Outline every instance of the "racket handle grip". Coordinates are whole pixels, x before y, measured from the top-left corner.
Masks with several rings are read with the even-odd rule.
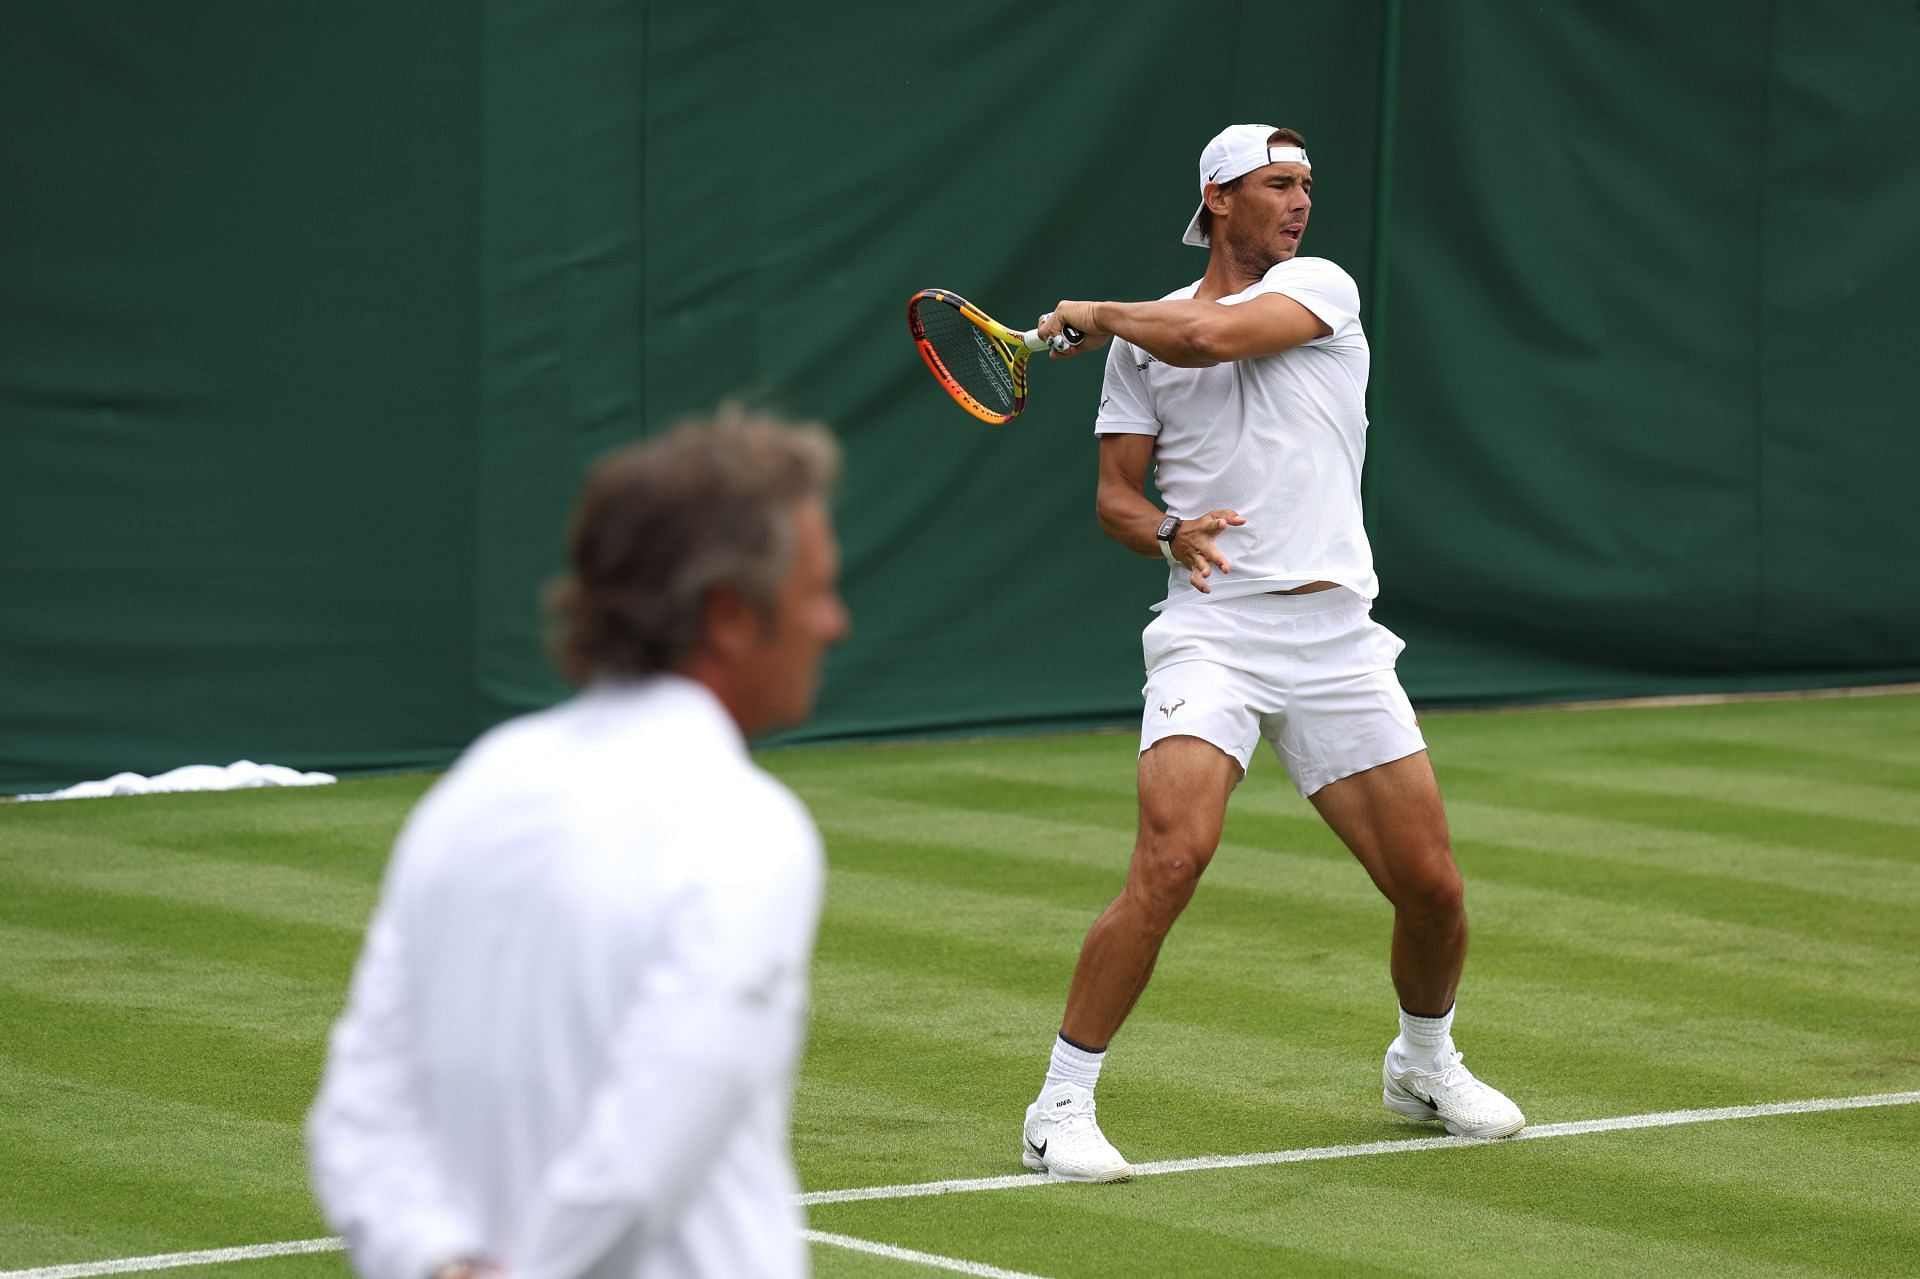
[[[1066,351],[1069,347],[1079,345],[1084,339],[1084,333],[1071,326],[1064,326],[1064,332],[1062,336],[1052,339],[1040,338],[1037,330],[1025,332],[1021,336],[1023,343],[1030,352],[1039,352],[1045,350]]]

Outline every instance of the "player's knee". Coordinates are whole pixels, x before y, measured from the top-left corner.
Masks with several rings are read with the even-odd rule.
[[[1138,851],[1126,890],[1151,926],[1163,931],[1170,927],[1192,897],[1210,854],[1183,844],[1153,844],[1144,846]]]
[[[1414,910],[1432,919],[1452,919],[1464,912],[1464,884],[1450,856],[1426,860],[1416,873],[1403,877],[1397,906]]]

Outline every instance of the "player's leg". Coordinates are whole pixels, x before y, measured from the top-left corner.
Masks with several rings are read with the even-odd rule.
[[[1383,1065],[1383,1100],[1388,1108],[1407,1117],[1442,1121],[1451,1133],[1480,1137],[1510,1136],[1525,1124],[1523,1113],[1509,1098],[1468,1071],[1452,1041],[1453,999],[1465,958],[1467,925],[1460,877],[1452,859],[1440,793],[1425,751],[1333,781],[1309,797],[1395,907],[1391,968],[1401,1006],[1400,1033],[1388,1048]]]
[[[1139,827],[1125,885],[1089,929],[1076,966],[1066,1008],[1041,1092],[1029,1109],[1023,1127],[1022,1164],[1075,1180],[1111,1181],[1129,1178],[1132,1169],[1103,1134],[1096,1119],[1094,1092],[1107,1047],[1147,984],[1165,938],[1191,897],[1219,842],[1227,800],[1242,774],[1242,762],[1211,743],[1191,736],[1171,736],[1155,742],[1139,756]]]
[[[1162,739],[1138,757],[1139,826],[1126,884],[1095,922],[1082,945],[1060,1031],[1065,1038],[1096,1052],[1105,1049],[1147,984],[1165,937],[1188,902],[1219,843],[1227,801],[1241,774],[1240,762],[1211,743],[1189,735]]]
[[[1101,1133],[1095,1119],[1094,1094],[1107,1047],[1144,989],[1163,943],[1218,845],[1226,803],[1258,743],[1258,694],[1249,688],[1220,639],[1231,627],[1227,610],[1196,607],[1169,610],[1147,630],[1143,646],[1148,669],[1139,760],[1139,827],[1125,886],[1096,920],[1083,944],[1040,1095],[1026,1113],[1022,1152],[1024,1166],[1082,1180],[1120,1180],[1132,1174],[1126,1162]]]
[[[1414,714],[1392,668],[1402,646],[1397,637],[1371,620],[1363,601],[1351,607],[1330,603],[1316,619],[1303,618],[1295,638],[1300,667],[1289,690],[1288,713],[1272,740],[1298,787],[1350,849],[1395,909],[1389,965],[1401,1008],[1399,1029],[1383,1064],[1383,1101],[1398,1114],[1443,1121],[1451,1132],[1486,1137],[1510,1135],[1525,1123],[1518,1106],[1466,1070],[1452,1041],[1453,1005],[1466,954],[1468,931],[1461,878],[1452,856],[1444,805]]]
[[[1426,751],[1421,751],[1329,783],[1310,796],[1310,801],[1357,858],[1395,910],[1389,966],[1402,1009],[1424,1017],[1442,1017],[1452,1006],[1467,951],[1468,930],[1462,881],[1452,856],[1442,798]]]

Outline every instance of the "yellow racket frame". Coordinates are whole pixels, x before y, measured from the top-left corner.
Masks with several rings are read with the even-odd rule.
[[[1007,424],[1025,408],[1028,381],[1027,362],[1032,353],[1049,349],[1050,343],[1031,331],[1023,333],[1004,326],[955,292],[935,288],[918,291],[909,301],[907,312],[909,328],[920,354],[937,381],[962,408],[981,421],[996,425]],[[1014,407],[1004,414],[982,403],[968,391],[948,369],[933,347],[919,318],[919,303],[924,299],[954,307],[989,339],[988,345],[1000,358],[1008,375]]]

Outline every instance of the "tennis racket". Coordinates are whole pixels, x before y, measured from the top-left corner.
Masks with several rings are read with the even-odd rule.
[[[1065,350],[1083,340],[1081,332],[1068,326],[1065,335],[1051,340],[1040,338],[1036,331],[1018,332],[1000,324],[958,294],[942,289],[925,289],[911,297],[907,311],[908,326],[918,350],[937,381],[963,409],[984,422],[1004,425],[1025,408],[1027,385],[1027,363],[1031,354],[1050,349]]]

